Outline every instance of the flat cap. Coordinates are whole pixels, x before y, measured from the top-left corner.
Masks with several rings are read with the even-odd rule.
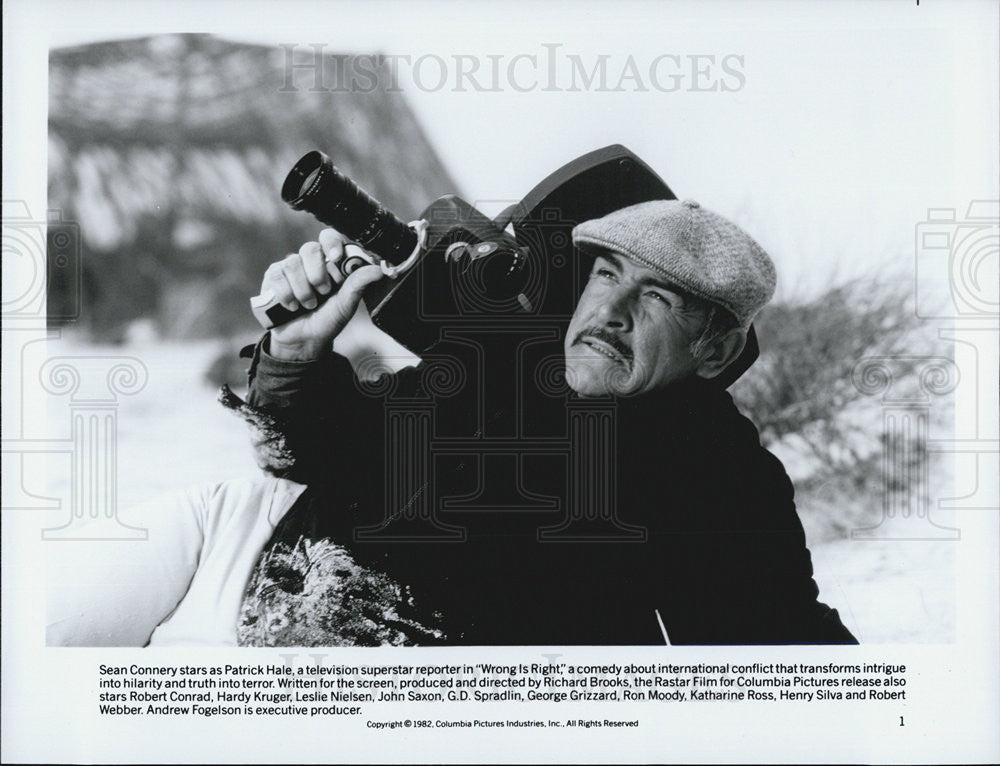
[[[614,251],[660,274],[663,278],[694,295],[723,307],[732,313],[742,327],[747,328],[756,314],[773,296],[776,280],[774,264],[764,250],[738,226],[692,201],[658,200],[634,205],[577,225],[571,234],[576,246],[594,246]]]

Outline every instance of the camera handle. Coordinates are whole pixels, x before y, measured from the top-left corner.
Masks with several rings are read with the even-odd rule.
[[[402,263],[393,264],[366,251],[356,242],[346,242],[344,257],[336,266],[344,278],[357,269],[365,265],[378,265],[387,278],[396,279],[407,273],[420,259],[427,246],[429,225],[426,220],[420,219],[407,224],[416,236],[416,244],[412,252]],[[315,309],[307,309],[301,306],[295,311],[289,310],[278,302],[272,291],[268,290],[250,299],[252,313],[263,329],[268,330],[291,321],[296,318],[314,311],[334,294],[317,296],[318,303]]]

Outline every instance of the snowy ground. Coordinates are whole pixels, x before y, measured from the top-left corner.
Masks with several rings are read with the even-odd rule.
[[[128,356],[139,358],[148,372],[146,387],[133,395],[120,397],[117,412],[117,507],[123,511],[146,499],[185,486],[256,474],[242,422],[215,402],[216,388],[204,381],[204,372],[223,347],[217,342],[179,343],[150,342],[125,346],[84,346],[66,338],[49,343],[47,355]],[[800,509],[812,553],[822,600],[837,608],[848,627],[865,643],[933,643],[954,641],[955,626],[954,560],[956,543],[949,540],[865,540],[837,539],[821,541],[827,528],[800,500]],[[60,498],[64,508],[70,507],[71,463],[68,455],[49,456],[47,495]],[[62,438],[69,432],[70,416],[68,396],[52,396],[48,402],[48,438]]]

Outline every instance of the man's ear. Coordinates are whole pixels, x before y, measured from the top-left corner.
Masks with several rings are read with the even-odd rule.
[[[747,330],[740,328],[734,328],[713,340],[702,352],[696,371],[698,376],[708,379],[716,377],[732,362],[739,356],[743,349],[747,338]]]

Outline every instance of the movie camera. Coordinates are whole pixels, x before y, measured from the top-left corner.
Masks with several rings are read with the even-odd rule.
[[[352,241],[339,267],[345,276],[366,263],[379,265],[387,277],[366,287],[364,299],[374,324],[418,355],[437,343],[442,327],[460,322],[516,321],[518,317],[559,321],[563,327],[572,314],[589,270],[581,267],[582,254],[573,250],[571,231],[576,224],[640,202],[676,198],[670,189],[643,161],[622,145],[612,145],[581,156],[552,173],[493,220],[456,195],[446,195],[432,202],[415,222],[405,223],[336,168],[328,155],[314,150],[302,157],[287,175],[281,190],[282,199],[295,210],[305,210]],[[267,294],[250,299],[254,314],[265,330],[286,323],[309,309],[288,310]],[[743,353],[719,381],[727,386],[752,364],[759,352],[752,327]]]

